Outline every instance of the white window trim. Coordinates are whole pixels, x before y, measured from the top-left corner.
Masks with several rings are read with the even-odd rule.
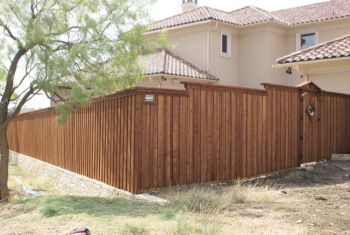
[[[220,55],[223,57],[227,57],[227,58],[231,57],[232,41],[231,33],[228,31],[222,31],[220,37]],[[227,36],[227,44],[228,42],[227,49],[227,53],[225,53],[223,52],[222,41],[222,36],[225,35]]]
[[[319,31],[317,30],[312,31],[312,30],[310,31],[306,31],[298,32],[296,35],[296,51],[302,50],[301,49],[301,35],[307,34],[311,34],[314,33],[315,35],[315,39],[316,45],[319,44]]]

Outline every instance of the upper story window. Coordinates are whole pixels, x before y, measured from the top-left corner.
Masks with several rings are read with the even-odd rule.
[[[221,35],[221,56],[230,57],[231,55],[231,34],[228,32],[222,32]]]
[[[198,4],[198,0],[183,0],[182,2],[183,4],[188,3],[193,3]]]
[[[305,49],[316,45],[317,43],[317,36],[315,32],[314,33],[310,33],[302,34],[300,36],[300,49]]]

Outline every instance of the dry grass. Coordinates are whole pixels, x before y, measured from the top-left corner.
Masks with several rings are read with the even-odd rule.
[[[26,187],[33,190],[40,191],[49,191],[51,192],[56,191],[56,186],[53,180],[50,179],[45,177],[41,177],[39,178],[34,176],[28,172],[19,167],[15,166],[11,166],[9,170],[12,177],[16,177],[17,178],[21,181],[25,182]],[[18,184],[18,182],[14,181],[10,181],[10,183],[13,183],[14,188],[18,188],[18,186],[23,186]]]
[[[297,212],[297,208],[296,210],[295,206],[288,204],[280,204],[276,206],[275,209],[275,210],[279,211],[290,212]]]
[[[191,212],[202,213],[220,213],[234,209],[236,204],[259,203],[267,203],[271,202],[275,200],[279,193],[276,189],[271,187],[265,186],[264,187],[260,186],[244,185],[239,181],[237,181],[232,186],[228,187],[221,191],[211,190],[206,188],[200,187],[195,187],[188,190],[184,192],[176,193],[176,196],[172,200],[176,206]]]
[[[149,233],[149,231],[144,224],[136,223],[126,223],[121,231],[121,234],[130,235],[148,235]]]
[[[123,197],[109,198],[77,197],[63,194],[50,188],[51,183],[39,178],[33,177],[23,170],[16,168],[11,168],[11,177],[18,177],[28,185],[49,189],[45,196],[33,198],[29,198],[21,193],[21,186],[12,180],[10,185],[17,197],[9,204],[0,206],[0,225],[2,235],[23,234],[58,234],[65,234],[73,228],[78,227],[88,227],[94,235],[103,234],[159,235],[192,235],[269,234],[318,234],[322,232],[332,234],[345,234],[350,232],[349,228],[350,220],[348,216],[350,212],[348,201],[350,197],[349,182],[344,182],[343,175],[350,173],[350,162],[348,166],[344,165],[342,169],[349,168],[349,173],[340,170],[337,184],[297,188],[293,187],[284,187],[283,192],[272,184],[259,182],[259,184],[238,181],[230,186],[217,185],[187,186],[162,190],[158,195],[167,199],[170,203],[161,205]],[[311,172],[293,171],[287,177],[292,177],[294,183],[299,176],[303,184],[305,180],[303,175]],[[323,174],[333,174],[339,168],[330,167],[328,172],[326,165],[322,168]],[[327,201],[315,200],[321,196],[327,198]],[[312,177],[316,180],[317,171]]]

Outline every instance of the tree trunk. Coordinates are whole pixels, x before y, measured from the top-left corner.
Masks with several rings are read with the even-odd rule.
[[[7,137],[7,125],[6,127],[0,128],[0,201],[8,201],[9,197],[8,180],[9,157],[9,147]]]

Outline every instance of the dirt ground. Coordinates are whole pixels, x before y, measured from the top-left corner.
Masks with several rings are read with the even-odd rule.
[[[86,226],[90,228],[93,234],[208,234],[346,234],[350,234],[350,161],[330,161],[319,163],[311,167],[293,169],[242,182],[242,188],[238,189],[228,185],[200,186],[200,195],[190,194],[196,186],[167,189],[157,192],[158,196],[165,198],[170,201],[169,205],[157,205],[125,198],[107,199],[76,198],[60,194],[58,189],[44,197],[24,199],[21,189],[15,182],[10,182],[15,196],[11,203],[5,204],[0,204],[0,235],[29,234],[66,234],[73,227]],[[210,205],[221,196],[226,194],[235,196],[235,200],[230,199],[224,210],[216,204]],[[15,170],[12,176],[20,177],[24,182],[28,176]],[[202,210],[207,207],[212,210]],[[210,199],[214,194],[218,196]]]
[[[329,161],[316,164],[313,166],[300,169],[293,169],[274,174],[264,178],[253,180],[252,181],[258,184],[273,184],[278,185],[283,195],[279,198],[285,203],[278,206],[279,210],[287,212],[281,216],[291,224],[299,224],[307,234],[350,234],[350,161]]]

